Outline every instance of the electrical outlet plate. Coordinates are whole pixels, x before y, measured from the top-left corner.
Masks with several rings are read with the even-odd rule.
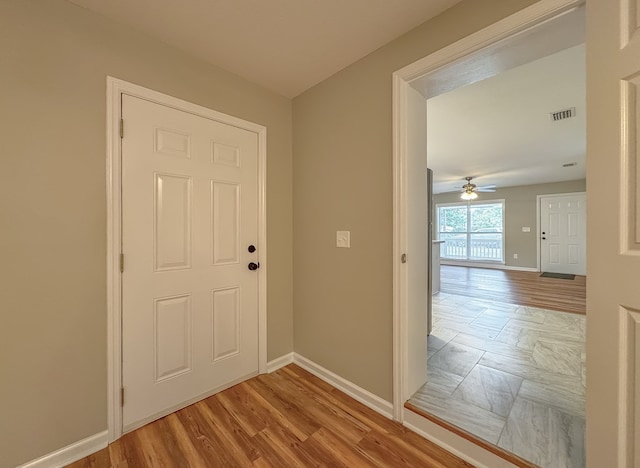
[[[350,231],[336,231],[336,247],[343,248],[350,248]]]

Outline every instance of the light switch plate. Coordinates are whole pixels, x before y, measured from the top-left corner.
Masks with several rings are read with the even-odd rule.
[[[522,227],[522,232],[530,232],[531,230],[531,228],[529,227]]]
[[[336,247],[343,248],[350,248],[350,231],[336,231]]]

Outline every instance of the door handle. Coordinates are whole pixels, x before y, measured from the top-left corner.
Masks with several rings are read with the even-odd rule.
[[[542,240],[546,240],[546,237],[542,237]]]
[[[250,262],[248,265],[248,269],[251,271],[253,271],[257,270],[260,266],[260,264],[258,263]]]

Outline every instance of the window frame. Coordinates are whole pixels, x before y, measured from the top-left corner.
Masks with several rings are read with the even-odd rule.
[[[478,263],[505,264],[505,258],[506,254],[505,249],[506,242],[505,215],[505,210],[506,206],[505,199],[494,199],[490,200],[475,200],[471,201],[435,203],[435,230],[434,235],[437,240],[443,240],[439,237],[443,232],[440,231],[440,207],[462,207],[466,208],[466,232],[460,232],[458,233],[466,235],[466,258],[458,258],[446,257],[441,254],[441,259],[447,261],[457,262]],[[502,260],[484,259],[470,259],[471,245],[471,237],[472,231],[470,231],[471,225],[470,211],[472,206],[477,205],[499,205],[502,207],[502,215],[501,247]]]

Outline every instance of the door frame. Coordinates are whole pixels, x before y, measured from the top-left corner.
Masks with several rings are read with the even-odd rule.
[[[122,241],[121,151],[120,120],[122,113],[122,93],[256,133],[258,137],[258,235],[257,245],[261,267],[258,271],[258,373],[265,373],[267,369],[267,260],[266,223],[267,219],[266,204],[266,127],[207,108],[115,78],[107,76],[106,166],[107,224],[107,395],[108,439],[110,443],[121,437],[123,432],[121,399],[122,377],[122,288],[120,266],[120,257]]]
[[[411,259],[408,243],[408,176],[407,172],[409,131],[408,113],[410,96],[416,96],[411,87],[412,82],[492,45],[512,37],[573,10],[583,4],[585,0],[541,0],[485,28],[459,40],[393,73],[392,82],[393,100],[392,109],[393,161],[393,418],[418,431],[431,440],[437,440],[439,444],[460,455],[473,454],[482,459],[488,454],[475,445],[470,445],[465,441],[424,418],[418,418],[404,407],[403,397],[407,384],[408,354],[408,300],[409,296],[407,266],[402,259]],[[426,155],[426,140],[424,151]]]
[[[541,257],[542,253],[541,238],[541,199],[544,197],[552,197],[559,196],[557,197],[567,196],[584,195],[586,202],[586,191],[581,192],[562,193],[552,194],[544,194],[536,196],[536,218],[537,224],[536,228],[537,242],[537,271],[542,273],[542,266]],[[586,257],[585,259],[585,271],[586,269]],[[585,211],[585,218],[586,216],[586,209]],[[585,234],[585,240],[586,238],[586,232]]]

